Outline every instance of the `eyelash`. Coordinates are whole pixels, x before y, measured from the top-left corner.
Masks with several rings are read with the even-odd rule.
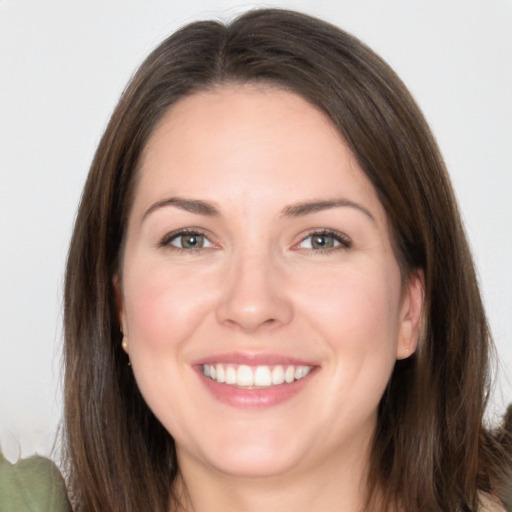
[[[213,245],[206,235],[199,230],[195,229],[183,229],[165,235],[160,241],[158,247],[169,247],[177,251],[182,251],[190,253],[196,253],[201,249],[208,248]],[[335,230],[327,229],[323,229],[311,232],[302,238],[293,248],[300,249],[300,244],[313,237],[331,237],[337,245],[325,248],[303,248],[314,254],[330,252],[349,249],[352,245],[352,241],[344,234]],[[210,245],[206,247],[191,248],[179,247],[172,244],[177,238],[188,236],[199,236],[204,238]]]

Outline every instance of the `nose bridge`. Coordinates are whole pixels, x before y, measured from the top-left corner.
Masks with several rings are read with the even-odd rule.
[[[237,326],[247,332],[252,332],[264,326],[276,326],[289,322],[293,314],[292,304],[287,296],[284,281],[283,269],[270,250],[252,245],[234,251],[229,263],[229,268],[226,279],[223,284],[223,292],[218,307],[218,318],[221,322]]]

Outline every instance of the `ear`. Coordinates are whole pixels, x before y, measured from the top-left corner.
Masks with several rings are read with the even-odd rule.
[[[396,358],[399,359],[405,359],[414,353],[417,348],[421,329],[424,300],[424,294],[425,284],[424,273],[422,269],[418,269],[411,273],[408,279],[402,300],[400,315],[400,322]]]
[[[115,274],[112,280],[115,293],[116,304],[117,306],[118,319],[121,331],[127,338],[127,328],[125,315],[124,310],[124,305],[121,279],[119,275]]]

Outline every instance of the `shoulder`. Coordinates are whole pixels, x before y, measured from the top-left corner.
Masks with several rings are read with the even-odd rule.
[[[480,505],[479,512],[507,512],[503,506],[499,500],[485,493],[479,493]]]
[[[18,512],[32,511],[51,512],[67,512],[71,510],[67,496],[63,479],[59,471],[53,462],[43,457],[35,456],[27,459],[21,460],[14,464],[10,464],[0,453],[0,512],[8,512],[16,510]]]

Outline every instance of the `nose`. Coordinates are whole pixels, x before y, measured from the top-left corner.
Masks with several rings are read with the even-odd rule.
[[[289,323],[293,316],[293,305],[289,295],[283,270],[278,268],[278,264],[272,263],[271,258],[253,254],[254,255],[241,255],[231,262],[227,277],[222,284],[222,292],[217,308],[217,318],[219,322],[242,330],[248,333],[252,333],[263,328],[271,329]]]

